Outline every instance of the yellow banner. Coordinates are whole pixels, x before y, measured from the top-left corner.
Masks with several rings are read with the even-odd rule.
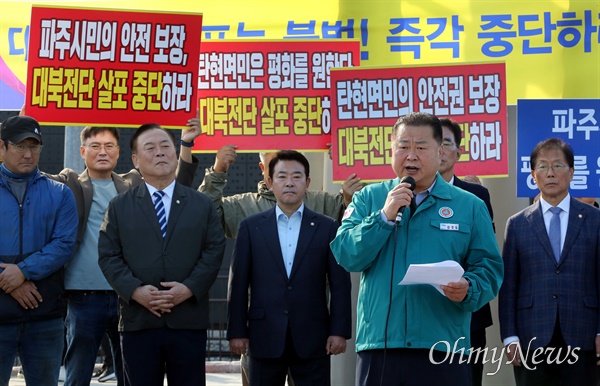
[[[131,0],[126,2],[102,1],[45,2],[39,1],[35,3],[91,7],[200,12],[204,14],[202,40],[230,39],[294,39],[351,38],[361,41],[361,65],[378,66],[419,65],[505,61],[508,81],[507,102],[514,105],[517,99],[586,98],[600,98],[600,2],[596,0],[495,2],[480,0],[461,1],[385,0],[358,0],[285,2],[262,0],[192,0],[173,2],[150,0]],[[6,89],[18,96],[26,77],[27,43],[31,2],[0,2],[2,13],[0,20],[0,108],[7,108]]]

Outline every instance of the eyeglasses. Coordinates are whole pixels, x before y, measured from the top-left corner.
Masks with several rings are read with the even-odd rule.
[[[84,146],[86,147],[95,152],[101,151],[102,146],[107,152],[111,152],[117,149],[118,145],[111,143],[100,144],[98,143],[93,143],[89,145]]]
[[[546,173],[548,172],[550,168],[555,172],[560,172],[564,170],[567,166],[563,164],[555,164],[553,165],[539,165],[534,169],[537,171],[542,173]]]
[[[25,154],[28,150],[33,154],[39,154],[41,151],[43,146],[40,144],[33,145],[29,145],[15,144],[9,141],[9,142],[14,148],[17,153],[21,154]]]
[[[442,144],[443,147],[449,149],[454,149],[456,146],[453,142],[449,141],[443,141]]]

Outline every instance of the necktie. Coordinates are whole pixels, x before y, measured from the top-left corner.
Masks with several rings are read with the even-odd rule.
[[[163,239],[166,237],[166,221],[167,223],[165,208],[162,199],[162,197],[166,194],[162,191],[157,191],[153,193],[154,202],[154,206],[157,216]]]
[[[413,216],[417,208],[416,200],[414,196],[411,200],[410,207],[410,219]]]
[[[551,218],[548,234],[554,255],[557,262],[559,261],[560,257],[561,247],[560,249],[561,239],[560,212],[563,210],[558,207],[551,207],[549,210],[553,213],[552,220]]]
[[[410,213],[410,214],[411,219],[412,217],[416,211],[418,206],[426,199],[429,194],[429,191],[425,191],[418,194],[415,194],[412,199],[410,205],[411,212]]]

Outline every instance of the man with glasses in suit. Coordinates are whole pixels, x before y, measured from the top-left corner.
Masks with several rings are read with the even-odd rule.
[[[512,362],[517,385],[596,385],[596,356],[600,354],[600,263],[600,210],[579,201],[569,195],[569,186],[574,174],[574,156],[572,148],[560,139],[552,138],[541,142],[534,149],[530,157],[531,174],[541,193],[540,200],[509,218],[506,226],[503,259],[505,267],[505,279],[499,295],[499,310],[501,337],[506,348],[508,360]]]

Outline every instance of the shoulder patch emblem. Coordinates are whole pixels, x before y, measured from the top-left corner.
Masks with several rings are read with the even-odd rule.
[[[342,221],[350,217],[352,214],[354,210],[354,208],[347,208],[344,213],[342,220]]]

